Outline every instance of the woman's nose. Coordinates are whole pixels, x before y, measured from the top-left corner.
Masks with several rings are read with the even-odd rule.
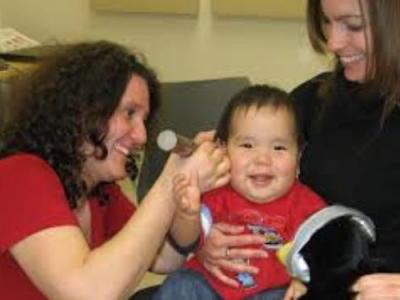
[[[341,26],[337,25],[330,25],[327,29],[326,36],[327,42],[326,44],[327,50],[333,53],[337,54],[337,52],[345,47],[347,42],[347,34],[344,29]]]
[[[131,136],[134,140],[137,145],[144,145],[147,141],[147,131],[145,125],[143,121],[139,121],[141,122],[136,122],[133,124],[132,125],[130,134]]]

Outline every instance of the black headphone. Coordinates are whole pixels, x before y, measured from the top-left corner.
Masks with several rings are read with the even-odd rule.
[[[355,224],[358,229],[359,229],[369,242],[374,242],[376,238],[375,226],[371,219],[361,212],[355,209],[339,205],[332,205],[321,210],[310,216],[298,229],[294,237],[292,245],[285,259],[285,263],[288,271],[291,276],[300,280],[306,283],[310,282],[311,278],[309,266],[301,253],[301,251],[314,235],[317,232],[327,224],[342,217],[348,217],[351,222]]]

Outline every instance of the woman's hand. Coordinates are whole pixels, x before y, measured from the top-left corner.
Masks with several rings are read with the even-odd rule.
[[[194,139],[194,143],[199,146],[199,148],[203,147],[211,161],[207,168],[203,167],[199,169],[199,175],[200,185],[202,192],[203,192],[217,188],[227,184],[230,179],[230,162],[227,155],[226,151],[226,147],[222,145],[214,140],[215,130],[207,131],[200,132],[196,135]]]
[[[199,145],[196,151],[193,155],[192,159],[195,160],[193,167],[197,172],[198,179],[199,185],[201,192],[205,192],[225,185],[229,182],[230,178],[230,162],[227,156],[225,147],[223,147],[213,142],[206,141]]]
[[[171,178],[174,178],[178,173],[187,174],[192,174],[196,171],[198,180],[200,191],[204,192],[226,185],[230,179],[230,175],[229,171],[230,167],[230,163],[227,157],[224,149],[210,142],[202,143],[190,157],[181,157],[177,154],[171,153],[159,179],[167,180],[172,188],[172,183]]]
[[[171,153],[168,161],[163,171],[166,176],[162,176],[165,178],[173,178],[177,173],[192,174],[196,172],[201,193],[226,185],[230,179],[230,163],[224,147],[213,141],[213,132],[211,131],[199,133],[194,140],[195,144],[198,145],[194,153],[187,157],[181,157],[177,154]]]
[[[250,234],[241,234],[244,230],[244,226],[232,225],[222,223],[218,223],[213,225],[203,247],[198,253],[198,257],[206,269],[218,279],[229,286],[235,287],[239,287],[239,283],[225,274],[224,270],[228,271],[239,272],[248,272],[254,274],[258,273],[259,269],[253,266],[243,262],[244,261],[249,258],[262,258],[268,256],[267,252],[259,248],[243,248],[243,246],[263,245],[265,238],[261,236]],[[237,262],[242,261],[242,263]]]
[[[306,286],[300,281],[296,279],[292,279],[288,289],[287,290],[285,295],[284,300],[295,300],[300,298],[306,294],[307,290]]]
[[[353,286],[352,288],[355,293],[357,293],[355,297],[356,300],[377,300],[381,299],[390,300],[400,299],[400,274],[393,274],[381,273],[379,274],[374,274],[362,276]]]

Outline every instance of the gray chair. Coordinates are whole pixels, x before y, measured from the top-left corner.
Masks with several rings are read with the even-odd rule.
[[[142,199],[157,178],[168,155],[157,148],[155,138],[159,132],[165,129],[172,129],[181,134],[192,137],[200,131],[214,129],[216,126],[223,109],[231,97],[240,90],[251,83],[246,77],[232,77],[232,78],[181,82],[163,83],[161,89],[162,103],[155,117],[155,120],[151,127],[153,135],[149,137],[149,142],[146,147],[144,159],[138,181],[137,192],[137,199]]]

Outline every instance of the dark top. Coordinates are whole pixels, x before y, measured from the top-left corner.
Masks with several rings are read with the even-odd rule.
[[[364,212],[372,218],[377,228],[377,242],[373,250],[374,257],[383,258],[385,266],[389,266],[391,270],[400,272],[400,207],[400,112],[398,107],[393,111],[382,126],[380,121],[383,102],[379,96],[361,96],[360,85],[346,81],[342,74],[336,75],[331,100],[327,102],[319,97],[317,91],[322,81],[329,75],[325,73],[320,75],[301,85],[292,92],[298,106],[302,120],[302,129],[305,135],[306,144],[301,161],[301,180],[317,192],[329,203],[338,203],[356,208]]]

